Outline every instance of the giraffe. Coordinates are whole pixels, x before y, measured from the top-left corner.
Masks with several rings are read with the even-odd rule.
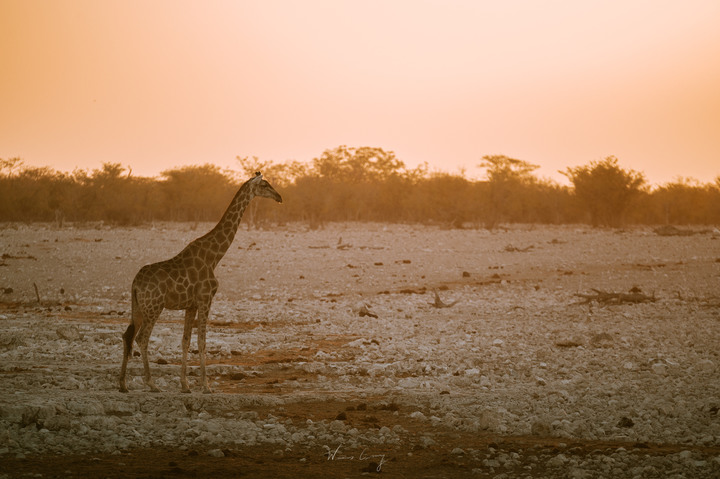
[[[148,343],[155,323],[164,309],[185,310],[184,331],[182,339],[182,362],[180,376],[182,392],[190,393],[186,375],[188,352],[193,325],[197,323],[197,338],[200,361],[201,382],[204,394],[211,392],[205,370],[206,360],[206,330],[210,306],[219,285],[213,271],[225,254],[233,241],[243,214],[251,199],[256,196],[270,198],[282,204],[282,198],[258,171],[255,176],[241,186],[217,225],[209,232],[188,244],[181,252],[171,259],[143,266],[133,280],[131,289],[132,321],[123,335],[123,357],[119,380],[121,392],[128,392],[126,384],[126,369],[132,350],[133,339],[138,343],[144,368],[144,383],[153,392],[160,392],[151,377],[148,358]]]

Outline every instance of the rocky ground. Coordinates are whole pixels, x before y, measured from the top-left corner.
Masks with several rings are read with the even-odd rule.
[[[399,225],[331,225],[317,231],[298,224],[248,231],[243,228],[216,272],[221,286],[213,307],[208,339],[212,395],[200,394],[194,366],[190,394],[180,394],[179,370],[183,312],[164,311],[151,340],[151,363],[161,394],[144,390],[139,357],[130,362],[129,394],[117,392],[123,330],[129,322],[129,285],[141,265],[169,258],[213,225],[167,224],[134,228],[4,225],[0,232],[0,477],[104,476],[109,477],[239,477],[349,477],[382,473],[392,477],[573,477],[720,477],[720,233],[715,229],[692,235],[657,235],[651,228],[622,231],[596,230],[585,227],[514,227],[494,232]]]

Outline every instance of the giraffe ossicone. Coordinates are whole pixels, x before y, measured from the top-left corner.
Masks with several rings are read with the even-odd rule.
[[[209,232],[193,241],[173,258],[143,266],[134,278],[131,289],[132,316],[130,324],[123,335],[123,357],[119,380],[120,392],[128,392],[126,381],[127,363],[131,356],[133,341],[137,342],[141,354],[144,370],[144,382],[151,391],[159,391],[151,376],[148,357],[148,346],[153,327],[164,309],[185,310],[184,331],[182,339],[182,362],[180,376],[182,392],[191,392],[187,380],[187,359],[193,325],[197,323],[197,337],[202,389],[206,394],[211,392],[206,373],[206,330],[211,303],[218,287],[218,282],[214,274],[214,270],[233,242],[243,214],[250,201],[256,196],[272,199],[282,204],[282,197],[262,176],[259,171],[255,176],[244,183],[237,192],[217,225]]]

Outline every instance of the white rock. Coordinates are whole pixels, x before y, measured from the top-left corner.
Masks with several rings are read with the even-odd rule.
[[[713,361],[708,359],[706,359],[699,361],[696,365],[696,369],[703,372],[707,373],[711,373],[714,372],[716,367],[714,362]]]
[[[688,450],[684,450],[676,454],[680,459],[687,460],[691,459],[693,455],[692,451]]]
[[[585,479],[591,477],[592,477],[592,473],[586,470],[579,468],[571,468],[571,469],[568,473],[568,477],[571,479]]]
[[[75,341],[82,340],[83,336],[77,327],[73,325],[62,325],[56,328],[57,335],[62,339],[70,341]]]
[[[333,420],[330,424],[330,430],[336,432],[342,432],[346,430],[347,430],[347,426],[343,421],[339,420]]]
[[[420,439],[420,443],[422,447],[426,448],[437,444],[435,440],[428,436],[422,436]]]
[[[350,342],[345,346],[352,347],[361,347],[365,344],[363,343],[369,342],[364,338],[360,338],[358,339]]]
[[[561,467],[568,463],[568,458],[563,454],[557,454],[559,455],[553,457],[546,462],[548,463],[546,463],[548,467]]]
[[[552,432],[552,428],[549,422],[538,419],[532,422],[531,427],[531,434],[538,436],[548,436]]]

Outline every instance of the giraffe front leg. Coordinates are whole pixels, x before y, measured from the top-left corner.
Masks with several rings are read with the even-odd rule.
[[[188,384],[186,375],[187,371],[187,362],[188,352],[191,340],[192,329],[196,318],[197,309],[187,309],[185,315],[184,332],[182,340],[182,361],[180,377],[181,387],[181,391],[184,393],[190,393],[191,391]]]
[[[123,393],[127,393],[128,391],[126,380],[126,374],[128,358],[128,354],[126,352],[123,358],[119,380],[119,391]]]
[[[119,391],[123,393],[127,393],[128,389],[126,383],[126,375],[127,361],[127,357],[124,357],[123,360],[121,367],[121,371],[119,379]]]
[[[141,354],[145,373],[144,374],[144,381],[146,385],[150,390],[152,392],[159,392],[163,391],[154,383],[154,381],[151,376],[148,357],[147,348],[141,348]]]
[[[208,310],[198,312],[198,346],[200,366],[201,380],[203,391],[206,394],[212,393],[206,373],[206,331],[208,316]]]

